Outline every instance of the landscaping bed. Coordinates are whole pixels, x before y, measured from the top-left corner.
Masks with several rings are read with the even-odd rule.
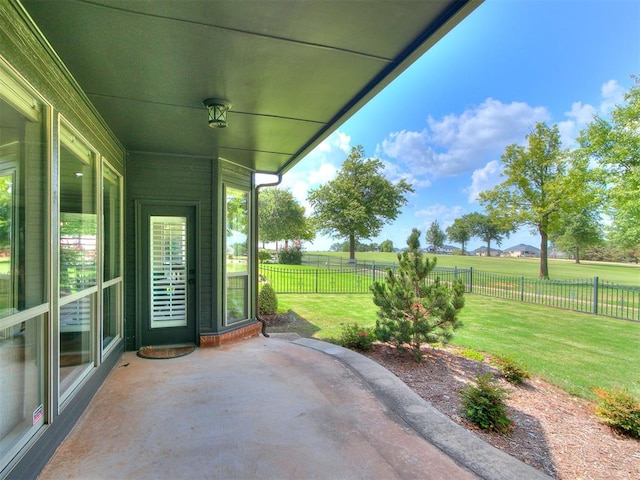
[[[483,432],[461,416],[461,402],[458,393],[481,373],[490,372],[499,375],[498,370],[486,361],[475,361],[462,356],[458,347],[424,348],[425,355],[423,363],[416,363],[411,355],[386,345],[376,343],[365,355],[390,370],[414,391],[454,421],[473,431],[485,441],[528,464],[558,479],[623,480],[640,478],[640,440],[622,436],[605,425],[595,416],[592,403],[571,395],[535,376],[529,379],[519,388],[501,380],[501,386],[508,389],[507,412],[515,424],[509,435]]]

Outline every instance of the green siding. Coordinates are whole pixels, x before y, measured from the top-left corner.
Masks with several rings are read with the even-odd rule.
[[[198,205],[199,215],[197,226],[199,233],[197,248],[198,264],[198,315],[200,322],[199,333],[216,332],[216,309],[212,293],[216,287],[213,273],[214,251],[213,204],[215,179],[214,174],[214,160],[198,158],[137,153],[131,153],[128,158],[125,179],[126,202],[125,207],[126,228],[125,247],[125,285],[125,327],[126,349],[133,350],[136,346],[136,322],[137,302],[146,300],[136,298],[136,270],[135,231],[135,201],[143,201],[175,203],[192,203]]]

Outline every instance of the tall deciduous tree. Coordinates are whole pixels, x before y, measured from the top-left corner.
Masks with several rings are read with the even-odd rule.
[[[616,107],[611,113],[609,121],[598,116],[581,133],[579,138],[580,152],[591,160],[595,160],[601,169],[603,183],[607,185],[605,192],[609,214],[613,220],[612,231],[612,239],[621,247],[638,249],[640,245],[640,177],[640,77],[635,77],[635,83],[625,95],[624,102]]]
[[[380,251],[389,253],[394,251],[394,246],[392,241],[388,239],[383,241],[380,245]]]
[[[496,245],[500,245],[503,239],[508,236],[513,231],[513,227],[507,222],[492,216],[482,214],[478,212],[474,212],[463,216],[465,222],[470,226],[472,232],[472,236],[478,238],[487,244],[487,256],[491,256],[491,241],[495,241]]]
[[[571,196],[570,184],[565,178],[568,168],[567,155],[562,151],[559,130],[557,125],[550,127],[543,123],[538,123],[533,131],[526,137],[527,145],[523,146],[515,144],[509,145],[501,158],[504,165],[503,177],[506,179],[494,189],[480,193],[480,201],[486,208],[490,216],[503,219],[517,225],[526,225],[535,230],[540,236],[540,278],[549,278],[548,263],[548,243],[549,233],[558,226],[558,220],[566,202]]]
[[[437,220],[432,222],[429,228],[426,233],[426,239],[428,243],[432,246],[434,253],[437,253],[439,249],[443,246],[445,241],[446,235],[440,226]]]
[[[308,200],[313,207],[313,217],[320,231],[331,236],[348,239],[350,247],[350,262],[355,260],[356,240],[374,237],[378,235],[384,225],[396,219],[400,212],[400,208],[406,203],[405,193],[414,191],[410,185],[403,180],[394,185],[380,173],[384,165],[377,159],[365,159],[365,154],[362,146],[353,147],[335,179],[320,187],[309,192]]]
[[[461,244],[461,251],[462,255],[465,255],[465,246],[469,241],[473,235],[473,231],[472,226],[468,220],[468,216],[466,215],[454,220],[453,224],[446,228],[446,233],[450,241]]]
[[[259,225],[258,232],[259,242],[273,242],[293,240],[313,240],[315,233],[310,221],[305,216],[305,208],[299,204],[288,189],[268,188],[260,191],[258,202],[258,221]]]
[[[572,252],[576,263],[580,263],[580,258],[581,252],[588,247],[595,245],[603,241],[599,215],[594,211],[586,208],[578,212],[572,212],[562,217],[559,229],[551,234],[551,239],[557,248],[565,252]]]

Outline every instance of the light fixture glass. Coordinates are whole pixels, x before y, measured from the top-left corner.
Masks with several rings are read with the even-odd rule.
[[[224,100],[211,98],[204,100],[203,104],[208,108],[208,123],[211,128],[225,128],[227,125],[227,113],[231,107],[231,104]]]

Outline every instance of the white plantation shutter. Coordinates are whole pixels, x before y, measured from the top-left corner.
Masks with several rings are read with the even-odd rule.
[[[151,322],[151,328],[186,326],[187,320],[187,217],[150,216],[150,248]]]

